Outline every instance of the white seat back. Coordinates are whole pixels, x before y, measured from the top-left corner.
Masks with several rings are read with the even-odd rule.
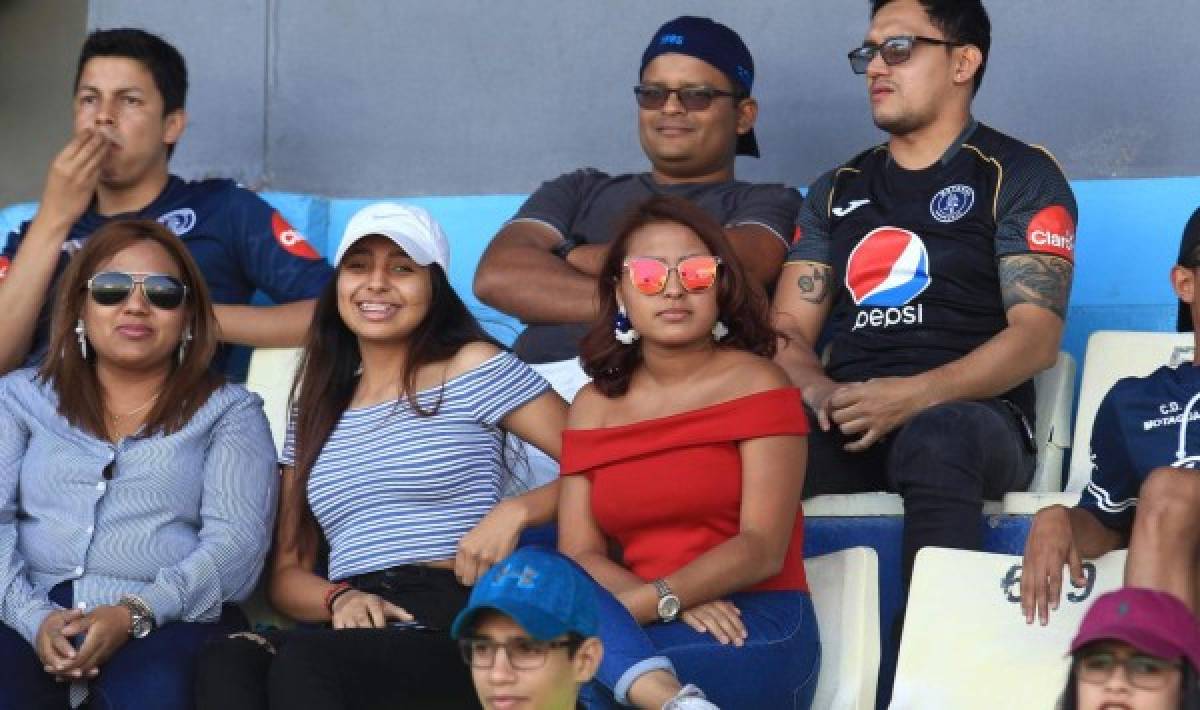
[[[287,402],[302,350],[298,348],[256,348],[251,355],[247,377],[246,387],[263,398],[264,408],[278,453],[282,450],[288,419]]]
[[[1066,491],[1082,492],[1090,476],[1090,442],[1095,415],[1104,396],[1119,379],[1131,376],[1145,376],[1164,365],[1176,366],[1183,362],[1192,360],[1194,341],[1192,333],[1178,333],[1131,331],[1096,331],[1089,337],[1084,363],[1073,441],[1068,480]]]
[[[875,551],[868,547],[854,547],[805,560],[808,582],[817,618],[822,648],[822,660],[816,693],[811,707],[834,710],[870,710],[874,708],[880,656],[878,559]]]
[[[1028,491],[1033,492],[1060,492],[1062,488],[1066,451],[1071,445],[1071,418],[1073,409],[1076,366],[1074,358],[1066,352],[1060,352],[1054,366],[1034,377],[1036,392],[1036,424],[1035,439],[1037,446],[1037,466]]]
[[[1078,590],[1066,581],[1058,609],[1051,613],[1048,626],[1026,624],[1019,607],[1020,557],[931,547],[918,552],[908,603],[892,699],[891,710],[928,709],[1008,710],[1014,708],[1053,708],[1064,687],[1069,666],[1067,651],[1087,608],[1096,597],[1121,585],[1127,551],[1115,551],[1085,566],[1091,585]]]

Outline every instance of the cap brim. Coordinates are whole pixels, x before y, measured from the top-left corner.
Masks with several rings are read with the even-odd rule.
[[[415,262],[421,266],[427,266],[437,261],[434,255],[423,245],[405,234],[388,230],[381,230],[377,229],[360,233],[345,235],[339,247],[334,264],[338,265],[351,246],[365,237],[377,234],[386,237],[402,249]]]
[[[535,640],[551,640],[563,635],[571,630],[565,623],[538,608],[517,602],[502,600],[494,600],[465,608],[457,615],[451,627],[451,637],[457,639],[471,628],[479,612],[489,610],[499,612],[513,619]]]
[[[1094,642],[1107,641],[1122,641],[1147,654],[1169,660],[1175,660],[1187,657],[1185,651],[1169,641],[1139,626],[1131,625],[1117,625],[1097,629],[1085,636],[1080,634],[1073,641],[1070,649],[1072,654],[1084,646]]]
[[[755,135],[753,128],[749,132],[739,135],[736,146],[736,154],[754,157],[760,157],[759,147]]]

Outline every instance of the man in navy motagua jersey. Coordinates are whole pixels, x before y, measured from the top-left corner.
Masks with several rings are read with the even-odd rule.
[[[1037,512],[1026,544],[1021,585],[1022,606],[1028,623],[1038,617],[1043,625],[1059,601],[1065,565],[1075,586],[1084,584],[1082,561],[1128,545],[1124,585],[1153,588],[1176,595],[1195,612],[1200,608],[1200,475],[1200,391],[1200,369],[1194,361],[1175,368],[1164,366],[1145,377],[1130,377],[1118,381],[1106,395],[1097,412],[1091,439],[1092,475],[1076,507],[1051,506]],[[1176,266],[1171,269],[1172,286],[1180,299],[1179,331],[1193,331],[1194,347],[1200,344],[1193,325],[1200,308],[1196,287],[1200,276],[1200,208],[1186,225]]]
[[[907,581],[917,551],[924,546],[979,549],[983,500],[1028,487],[1035,468],[1033,375],[1056,362],[1072,276],[1077,206],[1068,183],[1051,155],[980,124],[971,115],[971,104],[986,67],[991,24],[980,1],[873,0],[871,24],[863,44],[849,53],[852,71],[865,76],[874,123],[890,137],[814,181],[799,213],[797,234],[775,292],[775,326],[788,338],[775,357],[802,391],[814,421],[804,495],[889,490],[904,497],[903,559]],[[819,341],[829,343],[825,361],[816,354]]]
[[[228,180],[184,181],[168,173],[168,159],[186,127],[187,70],[180,52],[157,36],[134,28],[95,31],[88,36],[79,59],[73,99],[74,135],[50,165],[39,208],[34,218],[9,237],[0,258],[0,312],[5,313],[4,337],[0,339],[0,373],[40,362],[45,348],[55,284],[72,253],[102,224],[117,218],[153,219],[163,223],[182,239],[203,271],[214,304],[223,342],[251,346],[293,346],[301,343],[310,321],[314,300],[330,277],[333,270],[298,232],[258,196]],[[281,305],[262,308],[246,305],[258,289]]]

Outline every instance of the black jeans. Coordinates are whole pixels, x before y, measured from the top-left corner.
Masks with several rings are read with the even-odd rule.
[[[963,549],[979,549],[982,541],[980,522],[984,500],[998,500],[1007,492],[1024,489],[1032,478],[1036,461],[1034,445],[1025,422],[1013,405],[999,398],[972,402],[955,402],[927,409],[866,451],[852,454],[842,448],[848,440],[836,429],[826,433],[815,426],[816,416],[807,412],[814,427],[809,439],[809,459],[803,497],[822,494],[890,491],[899,493],[904,499],[903,563],[906,590],[917,551],[926,545]]]
[[[332,709],[360,710],[418,708],[478,708],[470,673],[448,632],[454,617],[466,604],[470,589],[459,584],[451,571],[419,566],[404,566],[348,579],[357,589],[377,594],[406,609],[420,622],[433,630],[383,629],[333,629],[326,627],[301,627],[291,630],[266,632],[257,640],[239,635],[216,640],[203,651],[197,670],[197,710]]]

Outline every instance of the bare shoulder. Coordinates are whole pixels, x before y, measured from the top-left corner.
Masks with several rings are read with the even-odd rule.
[[[593,383],[589,383],[577,392],[568,409],[567,428],[572,429],[580,429],[597,428],[602,421],[604,411],[609,405],[609,400],[596,387]]]
[[[502,352],[500,348],[491,343],[482,341],[475,341],[463,345],[447,364],[446,378],[449,379],[475,369]]]
[[[770,359],[744,351],[731,350],[722,352],[722,369],[730,385],[730,398],[746,396],[769,390],[792,386],[792,384],[785,371]]]

